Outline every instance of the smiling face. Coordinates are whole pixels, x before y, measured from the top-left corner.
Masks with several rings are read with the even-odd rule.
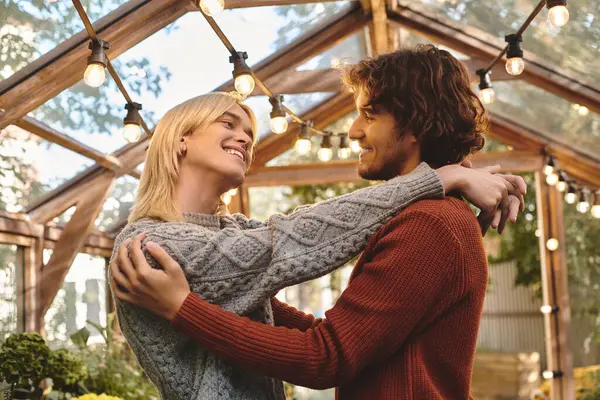
[[[380,109],[375,109],[368,104],[368,98],[361,90],[356,98],[356,105],[359,115],[352,125],[349,131],[349,138],[358,141],[362,149],[359,159],[358,172],[362,178],[372,180],[386,180],[409,172],[420,163],[420,154],[419,145],[411,133],[400,134],[394,116],[390,113]]]
[[[237,187],[243,183],[247,171],[252,161],[252,152],[254,137],[251,121],[248,114],[236,103],[220,116],[205,129],[197,129],[183,138],[187,151],[185,156],[181,158],[181,168],[194,170],[194,174],[208,176],[215,176],[224,190]]]

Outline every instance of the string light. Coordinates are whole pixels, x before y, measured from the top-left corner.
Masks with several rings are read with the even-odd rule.
[[[577,198],[577,191],[575,186],[571,183],[568,186],[568,191],[565,196],[565,201],[569,204],[573,204],[576,202]]]
[[[304,122],[301,127],[301,130],[298,138],[295,144],[295,148],[299,155],[305,155],[310,152],[312,147],[310,131],[312,124],[311,122]]]
[[[587,188],[584,188],[580,190],[579,197],[579,202],[577,205],[577,211],[578,211],[583,214],[587,213],[590,209],[590,204],[587,198]]]
[[[333,156],[333,152],[331,147],[331,140],[330,135],[325,135],[324,137],[323,135],[321,146],[318,152],[318,158],[323,162],[327,162],[331,160]]]
[[[561,377],[563,376],[563,372],[559,370],[557,371],[551,371],[547,370],[542,373],[543,378],[548,380],[549,379]]]
[[[566,25],[569,20],[569,12],[567,8],[567,0],[547,0],[548,15],[548,19],[553,26],[560,27]]]
[[[522,36],[514,34],[510,34],[505,37],[505,41],[508,42],[507,59],[506,66],[506,70],[510,75],[517,76],[521,74],[524,70],[525,66],[523,58],[523,51],[521,48],[520,44],[522,41]]]
[[[481,101],[485,104],[492,104],[495,99],[495,92],[492,85],[490,76],[491,72],[486,71],[485,69],[481,69],[476,72],[480,79],[479,87],[480,91],[480,97]]]
[[[218,14],[224,10],[224,0],[200,0],[199,5],[200,8],[204,14],[210,17],[213,17]]]
[[[558,249],[559,245],[559,244],[558,240],[554,238],[550,238],[546,243],[546,246],[549,251],[555,251]]]
[[[222,195],[222,201],[227,205],[229,205],[231,203],[232,197],[229,193],[230,192],[227,192]]]
[[[350,143],[350,147],[353,153],[360,153],[361,149],[359,142],[356,140],[352,140]]]
[[[552,172],[551,174],[546,177],[546,183],[550,186],[554,186],[558,183],[559,179],[559,175],[555,172]]]
[[[567,180],[567,176],[565,172],[561,170],[560,172],[559,170],[559,179],[557,184],[556,185],[557,190],[563,193],[567,190],[568,185]]]
[[[544,166],[544,170],[543,171],[546,176],[551,175],[554,171],[557,166],[554,158],[551,154],[548,158],[547,164]]]
[[[595,191],[594,196],[594,204],[591,208],[591,213],[594,218],[600,219],[600,189],[599,189]]]
[[[554,305],[544,305],[540,307],[540,311],[544,314],[553,314],[558,312],[559,308],[558,306]]]
[[[340,142],[338,152],[338,157],[341,159],[348,159],[353,151],[350,148],[349,140],[347,136],[343,134],[340,138]]]
[[[123,121],[125,125],[123,132],[123,136],[127,142],[132,143],[138,142],[141,136],[141,118],[139,112],[142,108],[141,104],[133,102],[134,103],[128,103],[124,106],[127,111],[127,114]]]
[[[237,92],[238,92],[244,96],[247,96],[253,92],[255,87],[255,82],[250,68],[245,61],[248,57],[247,52],[236,52],[235,55],[231,55],[228,61],[234,65],[233,73],[234,81],[234,86]]]
[[[89,49],[91,50],[91,54],[87,60],[87,67],[84,73],[84,80],[88,86],[96,88],[101,86],[105,82],[106,76],[105,69],[107,65],[107,57],[105,51],[109,49],[111,44],[98,38],[89,42]]]
[[[288,122],[286,118],[286,114],[282,106],[283,99],[283,95],[277,95],[268,99],[272,106],[272,110],[270,114],[270,127],[273,133],[277,134],[281,134],[287,131],[288,126]]]

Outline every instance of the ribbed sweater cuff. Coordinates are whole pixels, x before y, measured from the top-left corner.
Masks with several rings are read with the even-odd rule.
[[[185,333],[192,333],[205,328],[209,330],[209,325],[206,321],[210,320],[210,312],[209,303],[205,302],[196,294],[190,293],[187,297],[171,323],[174,328]]]
[[[437,172],[426,163],[423,162],[407,175],[397,177],[391,180],[391,182],[403,182],[414,195],[421,199],[432,198],[443,198],[445,193],[443,183]]]

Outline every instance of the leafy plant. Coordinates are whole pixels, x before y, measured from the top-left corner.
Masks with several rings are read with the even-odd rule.
[[[46,377],[46,371],[50,350],[45,341],[38,333],[21,333],[11,335],[4,343],[0,351],[0,378],[10,384],[13,394],[18,393],[26,398],[40,398],[42,391],[40,385],[41,381]]]
[[[87,377],[87,370],[80,356],[72,353],[72,352],[66,349],[59,349],[59,350],[52,352],[48,360],[47,371],[47,376],[52,379],[53,385],[53,389],[62,392],[66,392],[70,393],[76,391],[76,387],[77,383],[86,379]]]

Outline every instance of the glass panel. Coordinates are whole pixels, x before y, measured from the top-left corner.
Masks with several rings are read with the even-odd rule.
[[[439,48],[445,50],[449,52],[455,57],[459,60],[467,60],[471,58],[469,56],[450,48],[433,41],[429,39],[418,35],[413,33],[407,29],[399,28],[398,31],[399,44],[403,47],[412,47],[419,44],[433,44]]]
[[[284,96],[284,104],[299,116],[334,95],[333,93],[329,93],[315,92],[317,93],[293,94]],[[246,99],[244,103],[251,107],[256,116],[258,123],[259,140],[272,134],[269,126],[270,114],[272,108],[266,96],[254,96]],[[288,120],[291,124],[291,120],[288,116]]]
[[[16,261],[17,245],[0,244],[0,343],[4,341],[9,335],[17,331],[17,272]]]
[[[112,194],[105,203],[95,223],[96,227],[103,231],[111,231],[116,224],[123,219],[128,217],[135,200],[139,184],[139,180],[130,176],[122,176],[116,180],[115,187]]]
[[[568,5],[570,20],[563,28],[556,28],[547,22],[548,9],[544,8],[523,35],[523,49],[535,53],[538,59],[565,69],[589,82],[598,82],[600,78],[600,70],[589,66],[600,65],[600,30],[597,23],[598,8],[596,0],[569,0]],[[517,30],[539,2],[535,0],[500,0],[492,2],[469,0],[418,0],[426,9],[445,16],[461,23],[472,26],[495,36],[504,41],[504,36]],[[401,4],[411,5],[408,0],[402,0]],[[564,52],[556,49],[568,49],[568,57]]]
[[[0,195],[0,210],[15,212],[21,211],[44,194],[55,188],[87,167],[92,165],[93,161],[61,147],[41,139],[15,126],[10,126],[0,132],[0,184],[2,188]]]
[[[486,106],[493,112],[498,112],[511,118],[521,124],[532,127],[533,129],[553,135],[565,143],[576,146],[579,150],[597,158],[600,153],[600,115],[591,112],[586,108],[570,102],[523,81],[506,81],[502,82],[494,82],[494,88],[496,92],[496,100],[493,104]]]
[[[298,70],[309,70],[329,68],[334,68],[342,64],[353,64],[357,63],[362,59],[366,57],[364,40],[365,42],[365,35],[363,31],[359,31],[359,32],[350,36],[330,49],[312,58],[295,69]]]
[[[28,64],[80,31],[84,30],[84,26],[72,3],[61,1],[26,1],[10,1],[0,2],[0,66],[0,80],[7,78]],[[91,21],[95,21],[125,3],[128,0],[84,0],[82,2]]]
[[[69,340],[69,336],[86,325],[87,320],[106,326],[106,301],[105,258],[80,253],[76,257],[69,271],[61,288],[45,316],[45,328],[49,345],[54,348],[66,345]],[[87,326],[91,334],[89,343],[100,343],[104,341],[98,331],[91,326]],[[47,263],[53,251],[47,248],[44,252],[44,263]]]

